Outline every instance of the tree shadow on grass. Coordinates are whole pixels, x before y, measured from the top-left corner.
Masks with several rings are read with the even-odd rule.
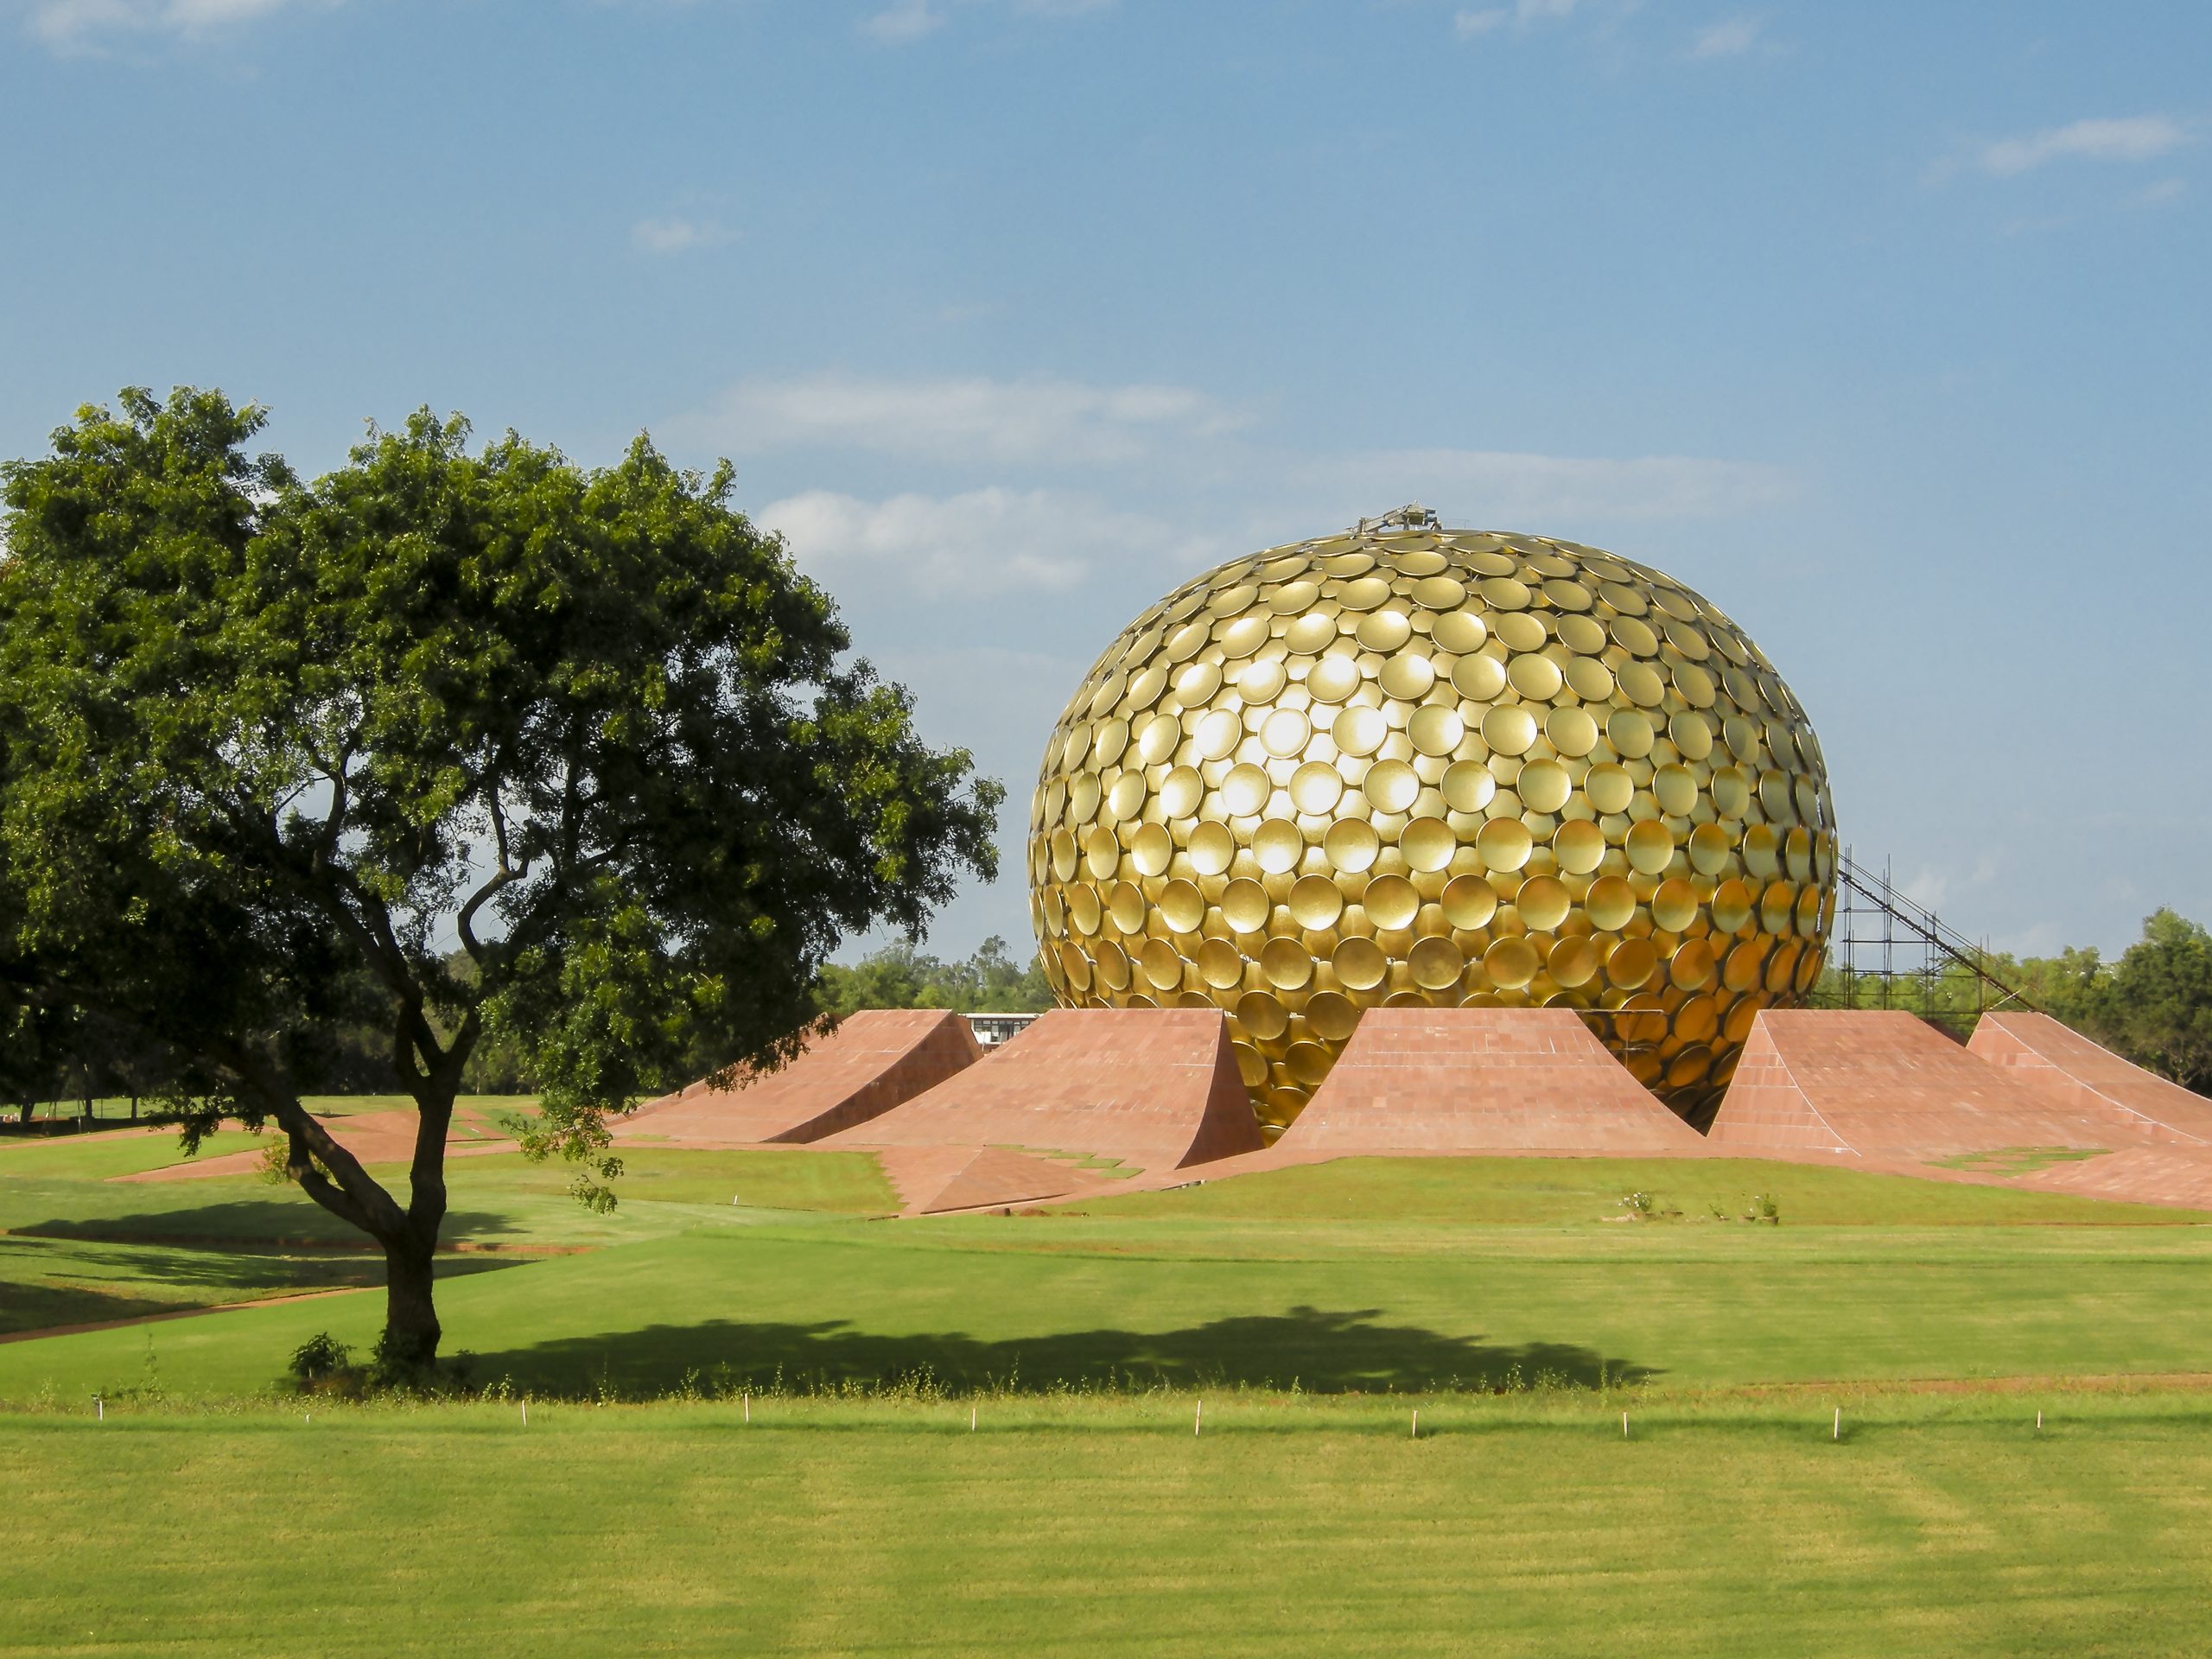
[[[374,1253],[378,1248],[363,1234],[318,1208],[279,1199],[234,1201],[79,1220],[56,1218],[15,1227],[13,1232],[26,1236],[99,1243],[168,1244],[194,1248],[344,1249]],[[474,1241],[523,1231],[512,1218],[495,1212],[455,1212],[449,1215],[442,1231],[442,1242]]]
[[[688,1376],[720,1392],[776,1385],[797,1391],[888,1389],[925,1381],[953,1391],[1244,1385],[1325,1393],[1535,1387],[1592,1388],[1648,1380],[1657,1371],[1586,1347],[1563,1344],[1499,1344],[1377,1321],[1378,1309],[1328,1311],[1303,1306],[1282,1314],[1235,1316],[1169,1331],[1088,1330],[992,1341],[957,1332],[890,1336],[861,1332],[843,1322],[752,1324],[721,1319],[557,1340],[476,1357],[480,1381],[507,1376],[518,1384],[551,1394],[653,1395],[677,1389]]]

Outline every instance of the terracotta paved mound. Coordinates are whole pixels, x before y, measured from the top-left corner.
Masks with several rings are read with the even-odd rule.
[[[415,1112],[402,1109],[361,1114],[317,1116],[332,1136],[365,1164],[411,1163],[418,1120]],[[183,1161],[148,1171],[110,1178],[117,1184],[153,1183],[256,1173],[263,1165],[264,1152],[251,1150]],[[447,1155],[455,1157],[516,1150],[516,1144],[496,1122],[494,1116],[474,1107],[456,1107],[447,1136]],[[278,1142],[275,1130],[270,1131],[270,1144]]]
[[[826,1138],[825,1146],[992,1147],[1077,1154],[1110,1159],[1135,1169],[1173,1168],[1261,1148],[1257,1124],[1230,1050],[1223,1017],[1216,1009],[1133,1010],[1062,1009],[1049,1012],[984,1060],[868,1123]]]
[[[1325,1082],[1276,1145],[1284,1153],[1542,1152],[1615,1155],[1701,1151],[1702,1137],[1639,1084],[1571,1009],[1382,1008],[1368,1010]]]
[[[2008,1183],[2029,1190],[2067,1193],[2083,1198],[2113,1199],[2212,1210],[2212,1149],[2187,1144],[2127,1147],[2102,1156],[2051,1166]]]
[[[1972,1052],[1994,1066],[2015,1069],[2045,1084],[2077,1109],[2117,1119],[2142,1139],[2212,1147],[2212,1101],[2130,1064],[2047,1014],[2017,1012],[1985,1014],[1978,1022],[1968,1046]]]
[[[679,1092],[645,1104],[614,1128],[619,1137],[643,1136],[690,1147],[729,1147],[770,1143],[810,1142],[866,1122],[963,1071],[982,1053],[965,1018],[946,1010],[868,1010],[855,1013],[779,1071],[756,1075],[733,1089],[714,1089],[703,1079]]]
[[[2110,1147],[2143,1140],[2109,1116],[2093,1116],[2077,1109],[2065,1096],[2021,1069],[1993,1067],[1910,1014],[1898,1011],[1769,1010],[1758,1014],[1740,1061],[1707,1138],[1715,1154],[1855,1154],[1875,1159],[1920,1160],[2018,1147]]]

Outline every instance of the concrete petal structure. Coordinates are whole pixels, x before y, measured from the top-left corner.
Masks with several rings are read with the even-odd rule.
[[[1132,1170],[1167,1170],[1256,1149],[1262,1145],[1218,1010],[1054,1010],[983,1061],[868,1123],[826,1138],[824,1146],[997,1147],[1110,1159]]]
[[[1572,1009],[1386,1008],[1367,1010],[1325,1081],[1277,1145],[1283,1153],[1543,1153],[1611,1156],[1702,1153],[1704,1140],[1636,1080]]]
[[[979,1062],[982,1054],[964,1017],[944,1010],[865,1010],[845,1017],[837,1028],[779,1071],[760,1075],[736,1089],[715,1089],[705,1079],[645,1105],[615,1128],[617,1135],[696,1147],[729,1147],[769,1143],[807,1143],[867,1123]]]
[[[1707,1139],[1713,1153],[1762,1155],[1856,1154],[1871,1159],[1914,1161],[2012,1147],[2112,1148],[2143,1140],[2113,1117],[2080,1110],[2067,1095],[2023,1068],[1993,1066],[1910,1014],[1899,1011],[1766,1010],[1754,1020],[1744,1053]]]
[[[2031,1013],[1991,1013],[1980,1019],[1967,1047],[1988,1064],[2033,1078],[2090,1116],[2111,1117],[2140,1140],[2212,1147],[2212,1102],[2129,1063],[2046,1014]]]

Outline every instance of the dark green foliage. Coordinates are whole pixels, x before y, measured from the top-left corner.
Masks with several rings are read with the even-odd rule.
[[[909,943],[896,942],[874,951],[853,966],[825,964],[817,994],[817,1005],[825,1012],[840,1015],[869,1008],[941,1007],[961,1013],[996,1012],[1041,1012],[1053,1006],[1052,994],[1033,955],[1025,968],[1015,963],[1003,938],[994,935],[968,960],[947,963],[924,953]]]
[[[429,1273],[445,1205],[443,1143],[455,1093],[486,1041],[543,1093],[535,1146],[575,1160],[581,1196],[608,1203],[605,1122],[702,1049],[760,1065],[784,1058],[813,1020],[818,970],[842,937],[879,927],[916,935],[965,869],[990,873],[996,786],[916,737],[906,694],[854,658],[830,601],[728,504],[732,474],[679,472],[640,438],[615,466],[588,470],[510,434],[471,454],[465,423],[419,413],[313,484],[246,448],[264,417],[216,394],[179,390],[164,404],[136,390],[54,434],[51,456],[4,467],[8,562],[0,568],[0,977],[16,1007],[94,1009],[177,1058],[168,1092],[191,1135],[230,1115],[284,1129],[292,1179],[386,1248],[397,1360],[427,1362],[437,1344]],[[405,1203],[383,1190],[300,1104],[299,1095],[353,1064],[332,1033],[367,1027],[423,1116]]]

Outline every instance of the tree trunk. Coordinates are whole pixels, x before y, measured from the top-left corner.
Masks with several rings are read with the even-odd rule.
[[[385,1240],[388,1284],[386,1326],[378,1357],[393,1371],[404,1374],[425,1370],[435,1363],[442,1334],[433,1298],[434,1247],[409,1237]]]

